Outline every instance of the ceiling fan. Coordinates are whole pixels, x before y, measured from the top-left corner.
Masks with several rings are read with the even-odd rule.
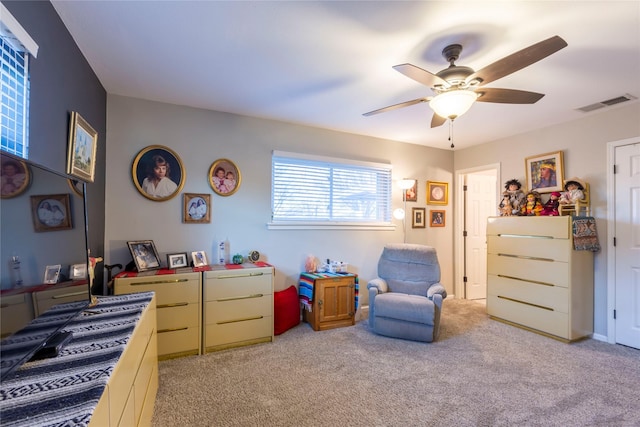
[[[483,86],[541,60],[567,46],[567,42],[558,36],[554,36],[503,58],[477,71],[469,67],[456,65],[455,62],[459,57],[463,47],[459,43],[446,46],[442,52],[443,57],[449,62],[450,66],[434,74],[414,65],[407,63],[394,66],[393,68],[408,77],[431,88],[435,96],[415,99],[368,112],[362,115],[369,116],[425,102],[429,102],[430,107],[435,111],[431,123],[431,128],[441,126],[448,119],[453,120],[463,114],[472,106],[475,101],[484,102],[518,104],[533,104],[542,98],[544,94],[520,90],[493,88],[487,88]]]

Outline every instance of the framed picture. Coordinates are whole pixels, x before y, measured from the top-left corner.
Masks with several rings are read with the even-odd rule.
[[[145,197],[151,200],[160,202],[168,200],[176,196],[181,190],[185,183],[186,175],[182,162],[178,155],[173,151],[165,146],[153,145],[145,148],[138,153],[135,158],[132,165],[132,180],[137,190]]]
[[[563,191],[564,170],[563,169],[563,155],[562,151],[558,151],[525,158],[526,178],[528,190],[535,190],[541,193],[547,193],[555,191]]]
[[[31,176],[28,165],[24,162],[5,155],[1,153],[0,158],[1,190],[0,195],[2,199],[15,197],[21,194],[29,187]]]
[[[154,243],[152,240],[142,240],[140,241],[128,241],[127,243],[138,272],[143,272],[145,271],[159,269],[161,265],[159,256]]]
[[[46,266],[43,283],[47,284],[53,284],[58,283],[58,282],[60,275],[61,265],[57,264],[59,265],[50,265]]]
[[[185,252],[183,253],[179,253],[167,254],[167,268],[172,269],[179,268],[188,266],[188,262],[187,253]]]
[[[440,205],[448,205],[448,183],[446,182],[427,181],[427,204]]]
[[[235,193],[238,189],[241,183],[241,176],[240,171],[232,161],[227,159],[217,159],[211,166],[208,173],[210,186],[217,195],[224,196],[229,196]]]
[[[413,180],[414,182],[413,186],[405,191],[403,197],[404,197],[404,201],[415,202],[417,201],[417,180]]]
[[[445,227],[446,218],[446,214],[445,210],[430,210],[430,227]]]
[[[426,218],[425,220],[426,212],[426,208],[412,208],[412,228],[425,228],[426,226]]]
[[[211,198],[210,194],[204,194],[184,193],[183,210],[183,223],[210,223],[210,198]]]
[[[57,194],[53,195],[35,195],[30,197],[31,201],[32,218],[34,226],[34,230],[37,232],[65,230],[72,228],[71,212],[70,205],[70,198],[69,194]]]
[[[87,265],[85,264],[74,264],[70,266],[69,276],[70,280],[82,280],[87,278]]]
[[[68,179],[68,184],[74,194],[80,197],[83,197],[84,191],[84,183],[81,181],[73,179]]]
[[[202,267],[208,265],[206,254],[204,251],[194,251],[196,252],[192,252],[192,256],[193,266],[196,267]]]
[[[71,112],[67,165],[67,173],[84,181],[90,182],[94,182],[98,133],[76,112]]]

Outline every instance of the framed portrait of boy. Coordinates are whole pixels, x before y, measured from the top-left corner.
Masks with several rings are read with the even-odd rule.
[[[430,210],[430,227],[445,227],[446,219],[446,214],[445,210]]]
[[[183,188],[186,178],[186,174],[185,169],[181,160],[177,153],[167,147],[158,145],[153,145],[144,148],[137,154],[133,162],[132,169],[132,179],[135,186],[141,195],[150,200],[160,202],[169,200],[176,196]]]
[[[527,189],[534,190],[540,193],[547,193],[556,191],[560,192],[563,191],[564,172],[563,161],[563,155],[562,151],[558,151],[527,157],[525,160]]]

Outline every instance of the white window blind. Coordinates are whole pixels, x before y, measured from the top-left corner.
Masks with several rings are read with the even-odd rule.
[[[38,49],[37,45],[4,6],[0,2],[0,143],[1,149],[24,158],[28,158],[29,84],[29,53],[36,57]]]
[[[340,223],[355,224],[389,224],[391,220],[391,165],[326,158],[274,151],[272,158],[272,222]]]

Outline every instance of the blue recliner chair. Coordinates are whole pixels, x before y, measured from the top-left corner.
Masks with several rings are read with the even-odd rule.
[[[431,342],[438,338],[442,303],[447,294],[440,282],[440,269],[435,249],[428,246],[413,244],[388,244],[384,248],[378,263],[378,278],[369,281],[367,286],[369,294],[369,326],[375,333],[386,336],[425,342]]]

